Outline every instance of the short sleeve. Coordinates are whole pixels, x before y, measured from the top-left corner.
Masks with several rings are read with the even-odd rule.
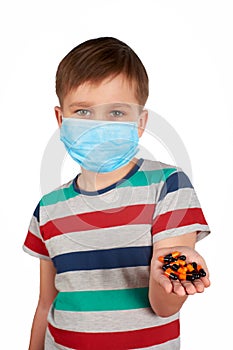
[[[195,191],[188,177],[181,169],[178,169],[169,176],[160,188],[160,190],[157,196],[157,200],[155,212],[153,218],[152,233],[153,239],[153,243],[160,240],[173,237],[192,232],[197,231],[197,240],[202,239],[210,233],[210,230],[205,218]]]
[[[23,250],[31,255],[42,259],[46,259],[48,260],[50,259],[49,254],[42,237],[40,229],[40,203],[39,203],[36,208],[31,219],[27,235],[25,241],[23,245]]]

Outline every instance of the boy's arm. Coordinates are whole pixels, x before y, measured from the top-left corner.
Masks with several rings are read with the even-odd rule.
[[[57,291],[54,285],[54,280],[56,271],[52,262],[47,260],[40,259],[40,292],[39,299],[32,326],[29,350],[44,350],[45,333],[47,325],[47,318],[49,309],[53,301],[57,294]]]
[[[165,239],[158,242],[154,243],[152,260],[151,261],[150,279],[149,286],[149,298],[152,309],[159,317],[168,317],[179,311],[181,307],[187,298],[188,295],[203,292],[205,288],[209,286],[210,284],[208,272],[204,259],[194,250],[196,239],[196,232],[192,232],[181,236]],[[194,282],[184,281],[181,282],[177,280],[173,281],[166,277],[161,267],[162,263],[158,261],[158,257],[171,253],[173,251],[179,251],[186,256],[186,260],[191,262],[194,261],[203,266],[208,276]]]

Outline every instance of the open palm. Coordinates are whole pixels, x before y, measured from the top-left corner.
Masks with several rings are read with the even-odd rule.
[[[192,295],[196,293],[202,293],[206,288],[210,286],[209,273],[205,261],[201,255],[195,250],[189,247],[185,246],[176,246],[178,247],[167,248],[163,248],[157,249],[153,256],[151,263],[151,270],[152,278],[168,293],[174,293],[180,296],[188,295]],[[185,280],[172,280],[165,275],[162,269],[163,263],[158,260],[158,256],[164,256],[174,251],[179,251],[181,254],[186,256],[186,262],[188,263],[195,262],[203,267],[206,273],[206,277],[201,277],[192,282]]]

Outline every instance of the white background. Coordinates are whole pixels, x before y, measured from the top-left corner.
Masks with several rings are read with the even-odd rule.
[[[0,72],[1,192],[1,316],[3,330],[1,334],[1,348],[22,350],[27,349],[31,324],[37,301],[39,277],[38,260],[23,253],[21,249],[32,213],[41,195],[40,182],[41,162],[46,145],[57,128],[53,108],[57,103],[54,86],[55,74],[58,63],[73,47],[85,40],[100,36],[114,36],[128,43],[136,52],[144,63],[150,78],[150,95],[147,106],[167,120],[176,130],[182,139],[191,159],[192,167],[192,181],[200,199],[206,218],[212,230],[212,235],[197,244],[197,249],[206,258],[211,274],[212,286],[203,294],[190,297],[181,312],[182,350],[222,348],[232,343],[232,270],[232,171],[233,63],[232,35],[233,31],[233,6],[231,1],[183,0],[140,1],[134,0],[102,1],[42,1],[3,1],[0,10],[0,29],[1,41]],[[166,162],[168,157],[159,148],[154,150],[156,158]]]

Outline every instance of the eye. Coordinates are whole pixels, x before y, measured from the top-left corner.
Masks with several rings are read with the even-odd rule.
[[[116,117],[114,118],[119,118],[124,116],[125,114],[125,113],[119,110],[114,110],[110,112],[111,116]]]
[[[80,109],[76,111],[75,110],[75,114],[79,117],[89,117],[91,115],[91,111],[86,109]]]

